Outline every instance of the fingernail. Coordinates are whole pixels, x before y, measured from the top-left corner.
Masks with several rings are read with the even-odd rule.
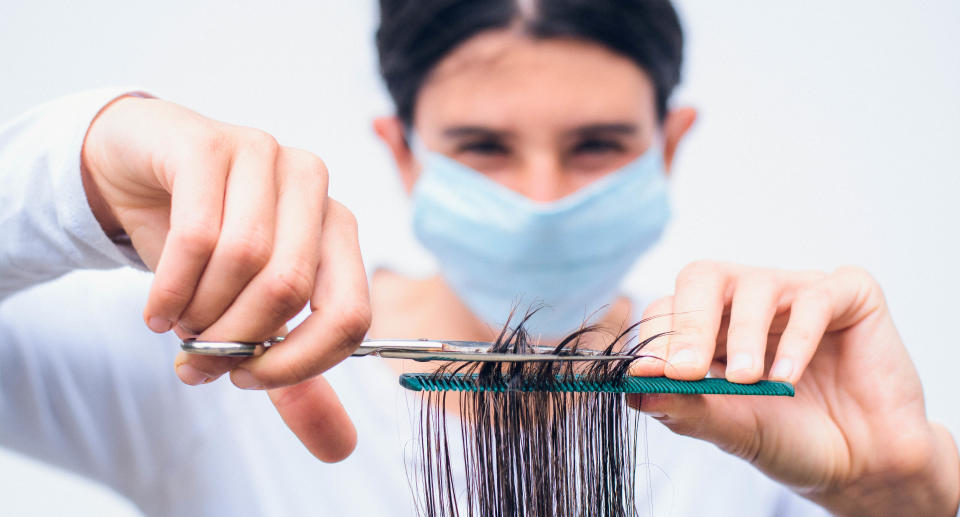
[[[262,389],[263,385],[248,371],[244,369],[238,368],[231,373],[231,379],[235,386],[239,388],[251,390]]]
[[[793,360],[789,358],[783,358],[776,362],[776,363],[771,370],[769,378],[786,380],[791,378],[794,367]]]
[[[754,364],[752,355],[748,353],[738,353],[730,357],[727,363],[727,372],[733,372],[743,370],[752,370]]]
[[[157,333],[162,333],[166,332],[172,328],[172,322],[162,317],[155,316],[148,319],[148,327],[153,331]]]
[[[675,366],[687,364],[692,365],[696,365],[698,362],[697,354],[692,350],[688,349],[684,349],[673,353],[670,357],[670,363]]]
[[[634,372],[642,372],[651,367],[656,366],[663,363],[663,361],[657,358],[651,357],[642,357],[633,361],[630,366],[629,370],[630,374],[634,374]]]
[[[194,367],[188,364],[182,364],[176,368],[176,372],[179,378],[185,383],[189,385],[194,386],[208,382],[210,380],[210,376],[200,371]]]

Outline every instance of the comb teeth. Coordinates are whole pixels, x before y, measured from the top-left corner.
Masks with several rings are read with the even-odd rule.
[[[504,379],[492,379],[479,382],[476,374],[402,374],[399,379],[400,385],[407,389],[415,391],[517,392],[586,392],[631,393],[710,394],[789,396],[794,396],[794,387],[787,382],[761,381],[755,384],[739,384],[716,378],[707,378],[695,381],[676,380],[663,377],[627,377],[618,381],[592,381],[576,375],[572,378],[558,376],[549,383],[536,379],[511,383]]]

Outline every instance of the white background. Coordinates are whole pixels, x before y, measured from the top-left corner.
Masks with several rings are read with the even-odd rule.
[[[682,150],[673,175],[676,218],[666,240],[640,266],[632,281],[646,289],[667,290],[681,266],[700,257],[768,266],[831,269],[841,264],[858,264],[870,269],[883,284],[897,324],[923,378],[930,416],[960,431],[955,380],[960,360],[958,341],[960,238],[960,170],[957,153],[960,132],[960,3],[953,1],[794,2],[686,0],[678,3],[688,36],[685,83],[674,100],[699,107],[702,116]],[[332,194],[358,213],[366,248],[401,247],[403,201],[390,161],[370,130],[371,117],[391,110],[378,79],[372,41],[377,17],[374,2],[294,1],[133,2],[116,0],[85,2],[3,0],[0,10],[0,120],[8,119],[36,104],[76,90],[113,85],[135,85],[216,118],[268,130],[286,144],[306,148],[325,158],[332,172]],[[128,504],[86,482],[0,451],[0,515],[134,515]]]

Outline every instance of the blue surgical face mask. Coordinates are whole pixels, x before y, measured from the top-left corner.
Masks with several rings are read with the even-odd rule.
[[[418,240],[437,258],[443,278],[472,312],[494,328],[502,325],[514,304],[542,302],[547,306],[528,323],[532,333],[548,338],[559,337],[579,327],[588,316],[617,298],[622,280],[638,257],[658,240],[669,218],[669,206],[663,160],[656,145],[629,164],[558,200],[546,203],[532,201],[451,158],[432,152],[422,153],[423,170],[412,191],[413,227]]]

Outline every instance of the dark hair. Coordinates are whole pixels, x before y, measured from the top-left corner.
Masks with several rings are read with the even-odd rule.
[[[640,413],[627,410],[626,394],[613,391],[576,392],[553,388],[559,382],[579,381],[607,386],[625,379],[630,361],[542,362],[450,362],[438,367],[432,376],[441,380],[461,373],[480,386],[496,386],[496,389],[456,392],[422,390],[418,437],[414,441],[414,461],[408,471],[419,515],[430,517],[466,516],[585,517],[637,516],[637,467],[648,466],[650,461],[638,462]],[[509,326],[513,311],[489,352],[499,354],[531,354],[536,343],[523,327],[539,307],[532,307],[513,329]],[[644,319],[617,333],[599,355],[624,355],[636,358],[651,357],[640,353],[647,344],[671,333],[665,331],[635,343],[637,327],[652,318]],[[560,341],[552,354],[574,353],[582,346],[581,339],[604,330],[594,326],[583,326]],[[458,440],[462,445],[464,485],[458,484],[457,459],[452,448]],[[459,423],[447,419],[446,406],[455,397],[459,399]]]
[[[398,116],[408,127],[412,125],[415,106],[419,91],[434,66],[460,44],[482,31],[505,28],[518,22],[524,32],[534,38],[574,37],[601,44],[631,59],[650,76],[655,87],[657,110],[661,119],[665,115],[668,98],[679,81],[682,58],[683,36],[677,15],[669,0],[531,0],[532,8],[529,13],[520,8],[517,0],[380,0],[381,18],[376,37],[382,75],[395,104]]]

